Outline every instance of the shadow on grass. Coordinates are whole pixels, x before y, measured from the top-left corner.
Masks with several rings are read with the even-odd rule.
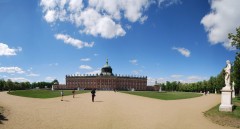
[[[2,124],[2,121],[8,121],[8,120],[5,116],[0,113],[0,124]]]

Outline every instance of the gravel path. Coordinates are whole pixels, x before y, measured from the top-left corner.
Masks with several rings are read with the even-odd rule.
[[[77,95],[73,100],[72,96],[64,96],[64,101],[60,101],[60,97],[51,99],[38,99],[14,96],[13,95],[9,95],[5,92],[0,92],[0,105],[6,108],[5,115],[8,121],[3,121],[3,124],[0,124],[0,129],[233,129],[235,128],[221,126],[213,123],[204,117],[202,112],[206,111],[220,102],[220,95],[210,95],[189,99],[165,101],[137,96],[111,91],[97,91],[95,103],[91,102],[91,95],[88,93]]]

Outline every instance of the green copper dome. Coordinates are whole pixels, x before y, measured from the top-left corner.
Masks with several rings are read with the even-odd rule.
[[[106,76],[113,76],[111,65],[110,67],[108,63],[108,58],[106,62],[106,63],[101,70],[101,74],[99,75]]]

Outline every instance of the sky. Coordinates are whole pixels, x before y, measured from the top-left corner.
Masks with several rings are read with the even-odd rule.
[[[65,84],[65,76],[72,74],[93,74],[100,73],[101,69],[105,64],[107,58],[114,74],[137,76],[148,76],[148,85],[153,85],[155,81],[160,82],[170,81],[193,82],[207,80],[212,76],[217,76],[226,65],[226,60],[234,61],[236,50],[231,46],[227,36],[230,33],[235,33],[235,29],[240,25],[240,0],[23,0],[0,0],[0,79],[9,79],[20,82],[27,81],[34,82],[45,81],[50,82],[56,79],[61,83]]]

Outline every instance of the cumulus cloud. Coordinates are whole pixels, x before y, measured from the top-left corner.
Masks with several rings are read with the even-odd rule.
[[[88,58],[83,58],[79,60],[83,61],[87,62],[85,61],[90,61],[92,59]]]
[[[139,65],[137,64],[138,60],[134,59],[132,60],[129,61],[129,62],[134,65]]]
[[[51,82],[57,78],[55,77],[53,77],[49,76],[45,78],[45,80]]]
[[[9,78],[11,81],[16,82],[29,82],[29,80],[25,78],[21,77],[18,77],[14,78]]]
[[[85,65],[80,65],[80,67],[78,68],[82,69],[91,70],[93,68],[91,66]]]
[[[87,72],[85,73],[87,74],[100,74],[101,73],[101,69],[98,69],[93,71]]]
[[[57,40],[62,40],[65,42],[63,43],[69,44],[80,49],[80,48],[87,47],[93,47],[94,43],[94,42],[89,43],[81,41],[82,40],[76,39],[75,39],[69,36],[70,35],[60,34],[56,34],[55,37]]]
[[[0,73],[18,73],[21,74],[26,72],[21,69],[22,68],[16,67],[0,67]]]
[[[22,51],[22,48],[20,47],[16,48],[18,49],[10,48],[9,47],[7,44],[1,43],[0,44],[0,56],[12,56],[16,55],[16,52],[18,52]]]
[[[39,76],[39,74],[29,73],[31,74],[27,74],[27,76],[31,77],[35,77]]]
[[[189,57],[191,52],[187,49],[185,48],[180,48],[174,47],[171,49],[176,50],[182,54],[183,56],[188,57]]]
[[[132,73],[136,75],[138,75],[143,71],[141,70],[133,70]]]
[[[56,63],[52,63],[54,64],[49,64],[49,66],[58,66],[60,64]]]
[[[229,49],[233,49],[231,46],[231,45],[228,38],[228,33],[235,33],[235,29],[240,26],[240,13],[239,9],[240,5],[240,1],[238,0],[212,0],[211,3],[211,11],[201,19],[201,24],[203,24],[205,28],[205,30],[208,34],[208,38],[211,44],[222,44],[225,48]]]
[[[148,77],[147,81],[147,85],[151,86],[155,85],[156,80],[157,82],[158,83],[165,83],[166,81],[166,79],[161,77],[157,78]]]
[[[175,74],[171,75],[171,78],[180,78],[184,76],[182,75]]]
[[[160,7],[164,6],[162,7],[168,7],[175,4],[182,4],[182,1],[180,0],[157,0],[158,6]]]
[[[108,39],[126,35],[126,33],[122,26],[122,19],[126,20],[131,23],[138,22],[142,24],[146,21],[148,17],[145,13],[148,9],[150,5],[158,3],[160,5],[165,4],[163,5],[169,6],[176,3],[181,0],[91,0],[87,1],[79,0],[41,0],[40,5],[42,9],[45,21],[51,24],[58,22],[70,22],[78,28],[80,33],[89,34],[95,36],[100,36],[104,38],[108,38]]]

